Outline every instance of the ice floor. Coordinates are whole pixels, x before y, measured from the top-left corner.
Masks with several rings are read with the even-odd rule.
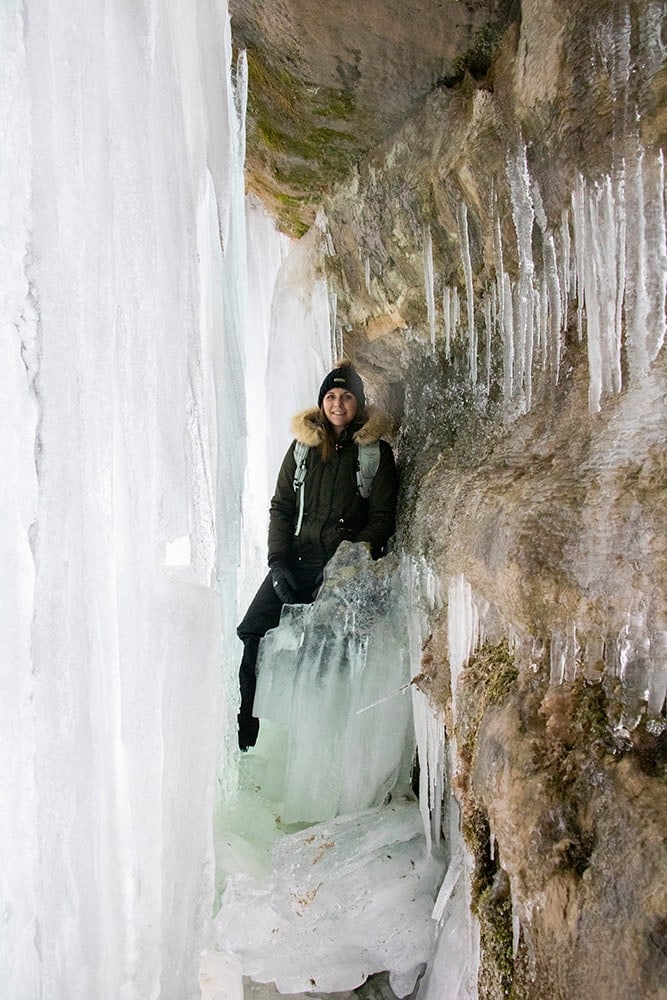
[[[217,844],[221,881],[227,881],[215,927],[215,947],[238,958],[245,974],[260,983],[275,983],[281,993],[354,991],[376,973],[389,972],[380,996],[405,996],[412,992],[431,952],[436,928],[431,914],[443,873],[443,857],[427,849],[419,804],[410,792],[401,793],[379,808],[309,826],[283,823],[280,803],[267,794],[279,758],[281,735],[271,724],[264,726],[257,747],[242,756],[239,797],[236,806],[221,816]],[[246,997],[256,994],[246,988]]]

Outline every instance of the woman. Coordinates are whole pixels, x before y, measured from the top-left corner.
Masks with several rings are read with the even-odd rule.
[[[245,646],[240,671],[241,707],[239,714],[239,745],[242,750],[255,745],[260,723],[252,714],[256,683],[256,661],[260,640],[268,630],[278,625],[283,603],[311,603],[322,580],[324,567],[342,540],[367,543],[373,558],[380,558],[394,529],[398,480],[391,446],[379,438],[389,429],[386,419],[372,407],[366,407],[363,381],[349,363],[343,362],[326,376],[319,390],[318,406],[296,414],[291,423],[295,438],[282,463],[270,509],[268,560],[270,571],[253,600],[237,632]],[[378,442],[380,459],[367,498],[362,496],[356,479],[360,447]],[[295,489],[296,441],[307,446],[305,480]]]

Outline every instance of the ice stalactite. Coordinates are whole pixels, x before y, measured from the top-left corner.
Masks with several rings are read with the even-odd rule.
[[[477,381],[477,335],[475,321],[473,278],[468,229],[467,205],[463,201],[459,203],[458,220],[458,226],[461,257],[465,277],[466,291],[466,302],[468,337],[468,362],[471,380],[474,385]]]
[[[435,350],[436,336],[436,325],[434,283],[433,244],[430,226],[426,226],[424,232],[424,279],[428,321],[431,347]]]

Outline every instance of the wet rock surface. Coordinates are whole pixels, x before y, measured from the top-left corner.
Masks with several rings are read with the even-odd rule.
[[[480,997],[658,998],[664,973],[664,741],[665,640],[664,285],[664,61],[660,3],[524,1],[495,35],[492,57],[483,69],[423,90],[419,108],[408,85],[400,99],[387,87],[386,117],[368,112],[377,92],[360,77],[368,142],[322,185],[332,251],[328,264],[330,287],[336,294],[338,335],[364,374],[371,395],[391,411],[400,429],[395,442],[403,476],[398,546],[435,567],[443,593],[463,578],[479,619],[481,651],[462,670],[457,706],[448,691],[452,667],[446,599],[425,654],[432,688],[446,709],[449,736],[458,738],[457,791],[477,869],[472,901],[481,925]],[[250,172],[260,187],[274,168],[257,132]],[[369,69],[380,49],[376,25],[369,27],[358,66]],[[341,92],[342,63],[335,67],[327,54],[320,82]],[[343,61],[350,53],[326,15],[319,42],[329,33]],[[238,6],[248,39],[256,19],[251,5]],[[405,34],[405,48],[420,46],[418,36]],[[302,80],[314,78],[315,69],[301,66]],[[283,12],[285,31],[297,8]]]
[[[468,68],[477,73],[485,72],[497,41],[515,6],[507,0],[446,0],[438,4],[389,0],[365,6],[345,0],[323,5],[304,0],[283,0],[269,5],[253,0],[233,0],[230,5],[235,43],[248,51],[250,82],[248,154],[248,176],[251,189],[264,198],[287,230],[301,234],[314,219],[314,210],[326,190],[349,173],[366,152],[396,130],[418,109],[433,87],[452,84]]]

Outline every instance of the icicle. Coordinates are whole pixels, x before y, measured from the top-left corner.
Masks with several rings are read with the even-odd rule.
[[[454,285],[452,292],[452,320],[453,336],[457,337],[459,330],[461,320],[460,301],[458,287]]]
[[[626,302],[626,326],[628,341],[628,359],[631,378],[640,378],[646,373],[661,349],[665,338],[665,299],[667,268],[665,249],[666,233],[664,199],[664,159],[662,151],[655,158],[640,150],[629,174],[632,180],[627,189],[627,250],[626,254],[628,295]]]
[[[366,255],[365,262],[365,284],[367,293],[371,296],[371,278],[370,257]]]
[[[485,389],[487,397],[490,395],[491,379],[492,341],[492,332],[494,327],[495,315],[495,285],[491,285],[490,295],[487,295],[484,301],[485,350]]]
[[[623,698],[624,706],[620,724],[629,731],[635,729],[640,720],[650,696],[649,683],[651,672],[651,642],[647,619],[646,608],[640,607],[628,612],[626,624],[621,631],[618,638],[618,673],[623,689]]]
[[[432,704],[427,695],[413,684],[412,688],[413,710],[415,733],[419,755],[420,773],[419,800],[428,852],[439,845],[442,834],[444,791],[445,757],[445,729],[443,712]]]
[[[573,214],[573,224],[575,236],[575,293],[577,297],[577,328],[579,342],[583,337],[584,291],[583,277],[585,266],[585,253],[584,234],[585,230],[584,219],[584,178],[580,174],[577,183],[571,197]]]
[[[477,383],[477,339],[474,314],[474,297],[472,267],[470,252],[466,202],[459,203],[457,216],[461,256],[466,284],[466,301],[468,325],[468,358],[470,378],[473,386]]]
[[[569,297],[575,294],[571,257],[571,245],[568,210],[564,208],[561,213],[561,223],[559,233],[561,251],[560,262],[561,313],[563,329],[567,324]]]
[[[512,203],[512,213],[517,239],[517,248],[519,264],[519,280],[515,288],[514,371],[514,384],[515,396],[522,411],[529,406],[532,354],[533,279],[534,265],[532,254],[532,233],[535,215],[525,146],[521,140],[517,156],[507,160],[507,171]]]
[[[575,197],[575,240],[577,254],[579,309],[585,308],[589,372],[589,407],[592,413],[600,410],[602,395],[621,390],[621,305],[624,292],[622,278],[624,267],[624,211],[622,201],[623,183],[619,183],[614,191],[610,177],[606,177],[589,191],[582,179]]]
[[[552,686],[557,686],[563,683],[575,681],[577,671],[577,659],[580,648],[577,640],[576,623],[572,621],[567,624],[565,632],[556,631],[552,634],[551,643],[550,663],[551,667],[550,682]]]
[[[514,322],[512,286],[508,275],[504,272],[503,277],[501,328],[503,343],[503,351],[504,391],[505,405],[509,408],[514,392]]]
[[[434,280],[433,251],[431,230],[430,226],[426,226],[424,232],[424,274],[425,290],[431,347],[435,351],[435,313]]]
[[[443,290],[443,309],[445,337],[445,355],[448,362],[451,358],[451,337],[452,327],[451,304],[451,290],[449,286],[445,286]]]
[[[531,188],[536,220],[542,233],[542,274],[541,289],[542,307],[540,311],[540,333],[544,367],[549,359],[549,365],[554,381],[558,381],[561,346],[562,310],[562,297],[558,262],[553,234],[549,226],[538,185],[534,180]]]
[[[541,348],[541,359],[543,371],[546,371],[548,366],[549,338],[548,332],[549,310],[549,301],[546,275],[543,273],[540,283],[540,290],[537,296],[535,314],[536,312],[536,326],[538,331],[536,339],[538,348]]]
[[[461,671],[481,641],[480,617],[477,605],[473,599],[472,587],[462,574],[450,580],[448,599],[448,649],[451,674],[452,696],[455,704],[456,692],[456,682]]]

